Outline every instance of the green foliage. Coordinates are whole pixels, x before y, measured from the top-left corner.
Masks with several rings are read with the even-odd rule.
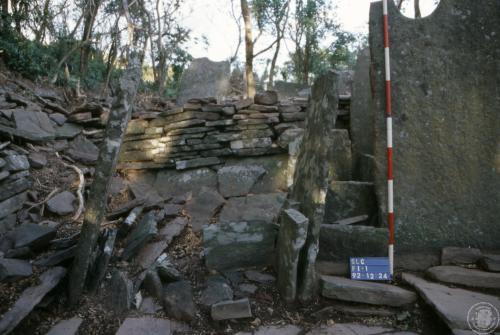
[[[53,68],[56,63],[56,59],[50,51],[50,47],[41,44],[34,41],[27,40],[11,30],[7,30],[3,29],[0,34],[0,48],[2,57],[5,63],[10,69],[19,73],[28,78],[33,79],[43,76],[47,76],[49,72],[49,69]]]

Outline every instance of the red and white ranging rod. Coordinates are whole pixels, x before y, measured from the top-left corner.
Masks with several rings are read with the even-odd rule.
[[[383,19],[384,41],[385,67],[385,83],[386,105],[387,143],[387,202],[389,238],[388,252],[391,276],[393,275],[394,265],[394,247],[395,239],[394,208],[393,167],[392,114],[392,95],[391,91],[390,60],[389,35],[388,2],[388,0],[383,0]]]

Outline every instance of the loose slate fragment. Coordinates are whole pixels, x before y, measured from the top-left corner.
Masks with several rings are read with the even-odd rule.
[[[83,321],[84,320],[78,317],[76,317],[67,320],[63,320],[57,323],[47,334],[48,335],[75,335],[77,332],[80,326]]]
[[[66,274],[66,269],[61,267],[56,267],[45,272],[39,277],[40,283],[38,286],[29,287],[24,291],[11,309],[5,313],[3,317],[0,321],[0,333],[5,335],[11,332],[33,309],[42,299],[42,298],[56,286]]]
[[[158,233],[156,218],[155,212],[151,211],[146,214],[142,219],[137,226],[132,232],[129,237],[126,245],[122,254],[122,259],[127,260],[133,256],[147,243]]]
[[[15,248],[28,247],[34,249],[42,248],[48,245],[53,238],[54,238],[56,234],[56,230],[53,228],[36,224],[29,223],[25,223],[17,227],[15,231]]]
[[[4,258],[0,258],[0,281],[13,281],[25,277],[32,275],[32,267],[30,263],[26,261],[15,259]]]
[[[252,314],[249,299],[245,297],[244,299],[233,301],[227,301],[221,302],[212,306],[211,311],[211,315],[212,319],[219,321],[220,320],[237,319],[244,318],[248,318],[252,317]]]

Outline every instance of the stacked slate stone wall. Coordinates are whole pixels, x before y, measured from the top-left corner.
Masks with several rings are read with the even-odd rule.
[[[135,113],[136,117],[130,122],[122,149],[120,161],[118,168],[124,170],[161,169],[172,169],[181,170],[218,165],[232,157],[250,157],[288,153],[288,145],[303,128],[306,115],[307,99],[297,99],[279,103],[276,92],[269,91],[258,95],[253,99],[225,102],[220,104],[214,99],[191,99],[181,107],[165,106],[163,110],[144,111],[143,113]]]

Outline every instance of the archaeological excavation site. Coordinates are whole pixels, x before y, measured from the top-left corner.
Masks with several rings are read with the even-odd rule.
[[[72,2],[60,0],[0,0],[0,335],[172,335],[177,334],[212,335],[477,335],[500,334],[500,1],[496,0],[216,0],[88,0]]]

